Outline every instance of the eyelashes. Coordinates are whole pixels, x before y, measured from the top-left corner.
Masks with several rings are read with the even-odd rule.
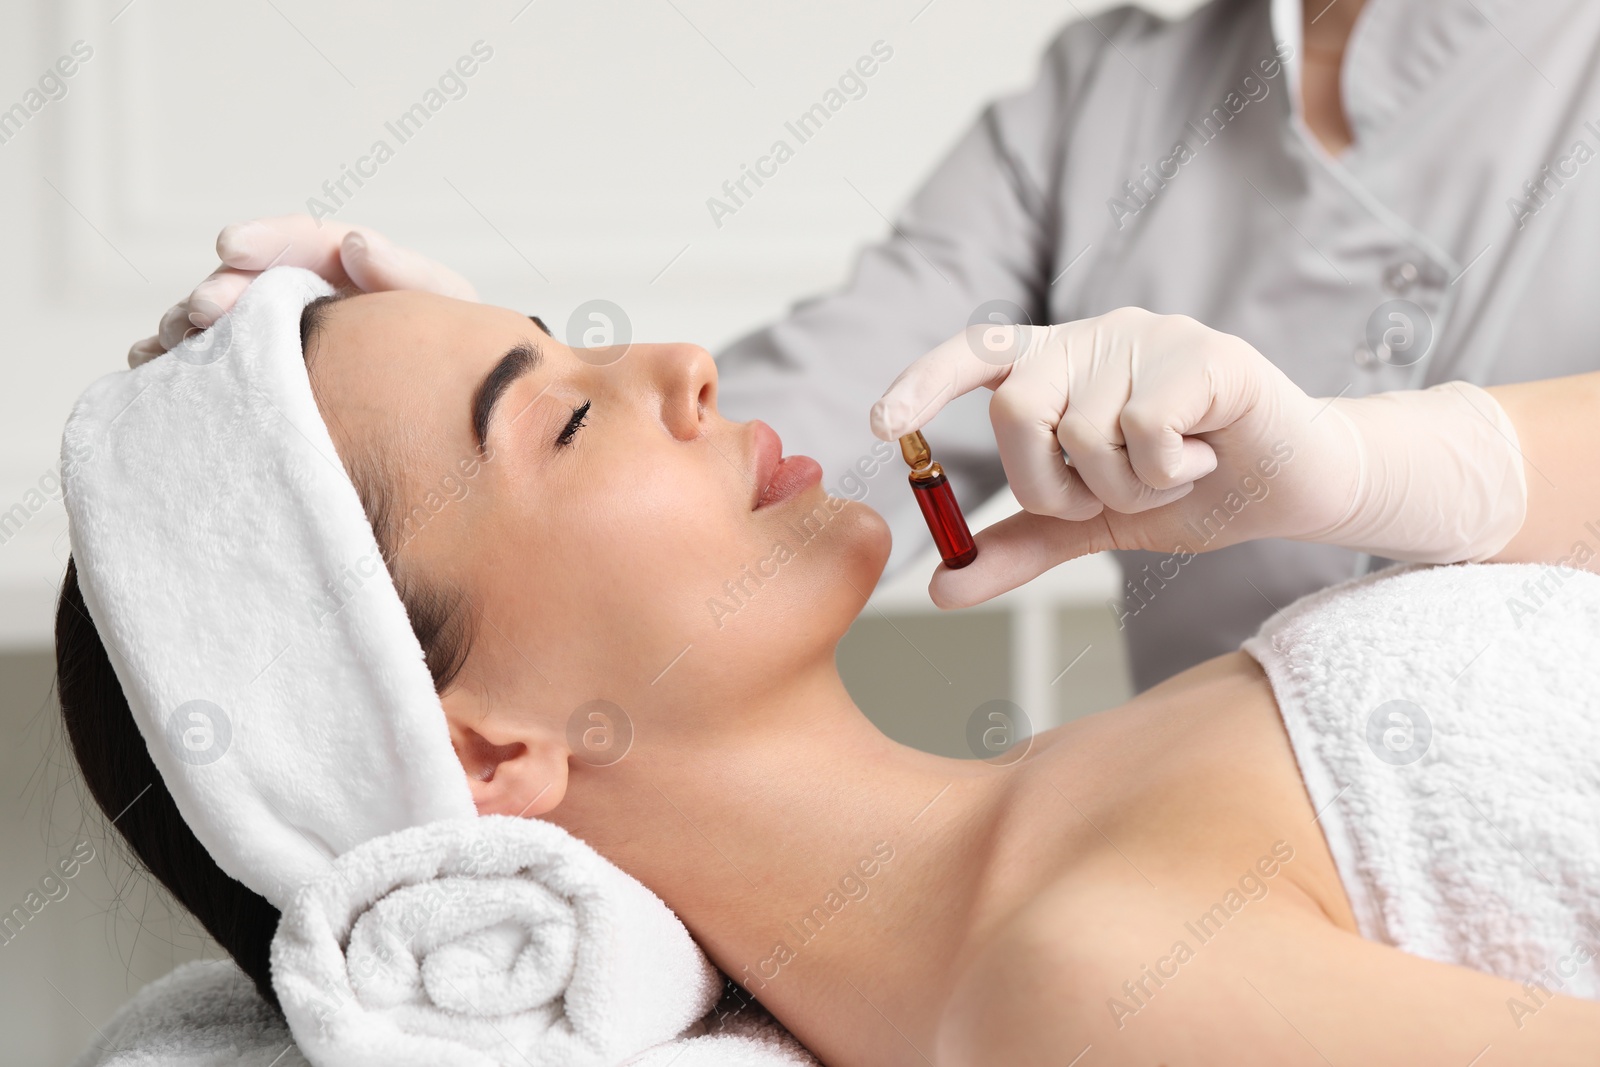
[[[585,401],[582,405],[573,409],[572,416],[556,439],[557,446],[566,446],[570,444],[580,428],[584,425],[592,404],[592,401]]]

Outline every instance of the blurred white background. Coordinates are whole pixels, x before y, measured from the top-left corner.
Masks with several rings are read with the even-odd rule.
[[[21,901],[49,864],[88,834],[98,851],[70,891],[0,949],[0,1022],[6,1063],[64,1065],[129,994],[183,959],[219,953],[102,847],[98,820],[81,815],[49,692],[50,616],[68,548],[53,476],[60,430],[74,397],[96,376],[123,368],[127,346],[153,332],[159,315],[214,266],[214,235],[228,221],[303,210],[381,137],[396,149],[335,216],[373,226],[464,271],[488,301],[536,312],[559,329],[578,302],[603,296],[628,310],[637,340],[693,339],[713,349],[807,296],[843,281],[858,247],[881,236],[910,192],[989,99],[1029,82],[1045,44],[1067,22],[1108,6],[1089,2],[942,0],[513,0],[468,4],[159,0],[10,0],[0,11],[0,111],[21,104],[61,56],[93,49],[44,107],[0,125],[0,195],[8,206],[0,257],[0,303],[8,339],[7,384],[0,392],[0,772],[0,912]],[[885,615],[867,620],[840,655],[848,680],[893,735],[937,749],[948,741],[895,718],[885,675],[921,669],[923,653],[987,657],[952,706],[1015,690],[1016,613],[994,612],[960,624],[916,619],[915,598],[897,593]],[[894,51],[855,98],[719,228],[706,204],[879,41]],[[1103,606],[1079,619],[1068,609],[1051,617],[1052,655],[1095,648],[1074,671],[1074,696],[1046,719],[1116,702],[1126,690],[1122,657]],[[477,44],[493,54],[404,145],[387,128]],[[1104,567],[1087,572],[1086,587],[1103,602],[1112,580]],[[1172,0],[1146,5],[1174,15],[1195,5]]]

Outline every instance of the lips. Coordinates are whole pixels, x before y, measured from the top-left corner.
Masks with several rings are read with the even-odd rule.
[[[812,485],[820,484],[822,472],[819,464],[809,457],[801,455],[783,457],[781,438],[772,428],[760,420],[753,420],[752,427],[754,460],[753,479],[754,488],[752,509],[758,509],[792,497]]]

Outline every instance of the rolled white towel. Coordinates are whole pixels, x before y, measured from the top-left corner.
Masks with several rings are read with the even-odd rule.
[[[316,1067],[558,1067],[610,1067],[685,1032],[717,1001],[723,981],[674,914],[654,894],[559,827],[536,820],[487,815],[471,821],[446,820],[375,838],[337,857],[327,873],[302,887],[282,917],[271,952],[273,982],[297,1045]]]

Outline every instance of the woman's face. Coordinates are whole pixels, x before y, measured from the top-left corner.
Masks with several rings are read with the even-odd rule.
[[[592,718],[578,712],[592,700],[607,700],[629,719],[636,750],[662,739],[691,745],[702,732],[729,729],[767,691],[820,664],[831,666],[835,646],[877,581],[889,549],[888,528],[870,508],[824,494],[818,465],[802,456],[780,461],[777,437],[763,422],[732,423],[716,411],[717,370],[705,350],[690,345],[634,345],[625,350],[571,349],[519,312],[414,291],[353,296],[326,308],[309,363],[320,406],[341,456],[382,456],[391,462],[401,570],[464,595],[476,635],[464,666],[443,702],[482,811],[516,810],[544,777],[546,795],[523,812],[541,814],[567,789],[560,767]],[[539,757],[510,770],[513,757]]]

